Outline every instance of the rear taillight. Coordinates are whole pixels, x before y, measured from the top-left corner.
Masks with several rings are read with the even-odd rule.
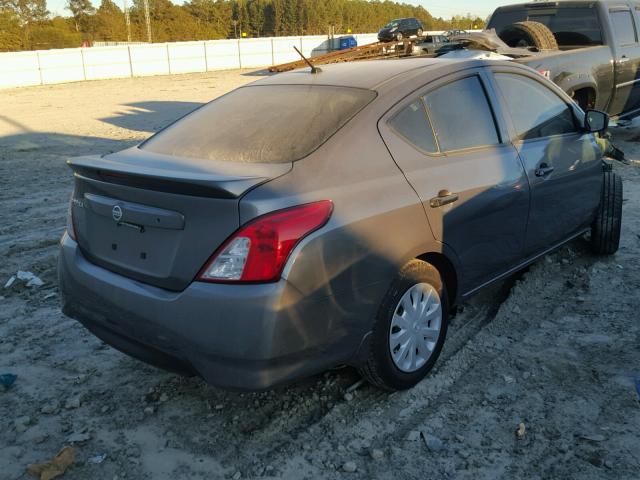
[[[68,207],[67,216],[67,225],[66,227],[68,235],[75,241],[76,239],[76,235],[74,222],[73,209],[73,202],[75,194],[75,190],[71,195]]]
[[[216,283],[235,282],[270,282],[278,280],[290,254],[297,244],[306,236],[325,225],[332,213],[333,204],[329,199],[273,212],[259,217],[242,227],[225,242],[205,265],[199,274],[197,280]]]

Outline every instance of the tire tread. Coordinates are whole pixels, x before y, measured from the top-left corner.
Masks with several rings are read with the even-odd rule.
[[[619,247],[621,229],[623,190],[622,180],[618,175],[613,172],[604,172],[600,206],[595,220],[592,226],[591,238],[593,251],[597,254],[610,255],[615,253]]]
[[[536,48],[540,50],[558,50],[559,46],[555,37],[551,30],[545,25],[539,22],[533,21],[523,21],[512,24],[510,28],[516,31],[524,32],[531,40]]]

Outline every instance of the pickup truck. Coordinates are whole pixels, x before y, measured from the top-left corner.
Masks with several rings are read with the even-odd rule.
[[[500,7],[492,15],[487,26],[488,30],[494,29],[498,37],[511,49],[530,50],[524,55],[513,55],[514,61],[531,67],[549,78],[571,96],[584,110],[592,108],[604,111],[616,118],[630,118],[640,115],[640,45],[639,41],[640,23],[640,1],[614,0],[566,0],[564,1],[527,3]],[[531,45],[531,38],[537,45]]]

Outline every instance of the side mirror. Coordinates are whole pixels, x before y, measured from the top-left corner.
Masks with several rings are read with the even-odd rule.
[[[596,110],[587,110],[585,114],[584,126],[587,131],[592,133],[596,133],[603,132],[608,128],[609,124],[609,115],[603,112]]]

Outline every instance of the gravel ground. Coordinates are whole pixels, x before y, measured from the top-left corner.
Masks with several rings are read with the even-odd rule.
[[[614,167],[625,180],[623,239],[619,253],[611,258],[594,258],[583,238],[542,259],[516,278],[486,290],[463,305],[452,323],[445,350],[434,372],[412,391],[389,394],[366,385],[345,393],[360,377],[349,368],[335,370],[285,388],[258,394],[229,393],[146,366],[106,346],[59,312],[55,278],[56,244],[64,228],[67,201],[73,182],[64,162],[69,156],[118,150],[131,145],[205,101],[257,77],[249,71],[106,81],[0,91],[0,195],[2,210],[0,244],[0,372],[19,375],[13,388],[0,392],[0,479],[27,478],[26,465],[50,459],[65,444],[77,449],[76,461],[63,477],[68,479],[285,478],[416,478],[640,479],[640,256],[640,127],[614,129],[615,137],[633,163]],[[27,288],[22,281],[2,290],[2,285],[19,270],[34,272],[45,284]],[[515,431],[522,422],[525,434],[519,439]]]

